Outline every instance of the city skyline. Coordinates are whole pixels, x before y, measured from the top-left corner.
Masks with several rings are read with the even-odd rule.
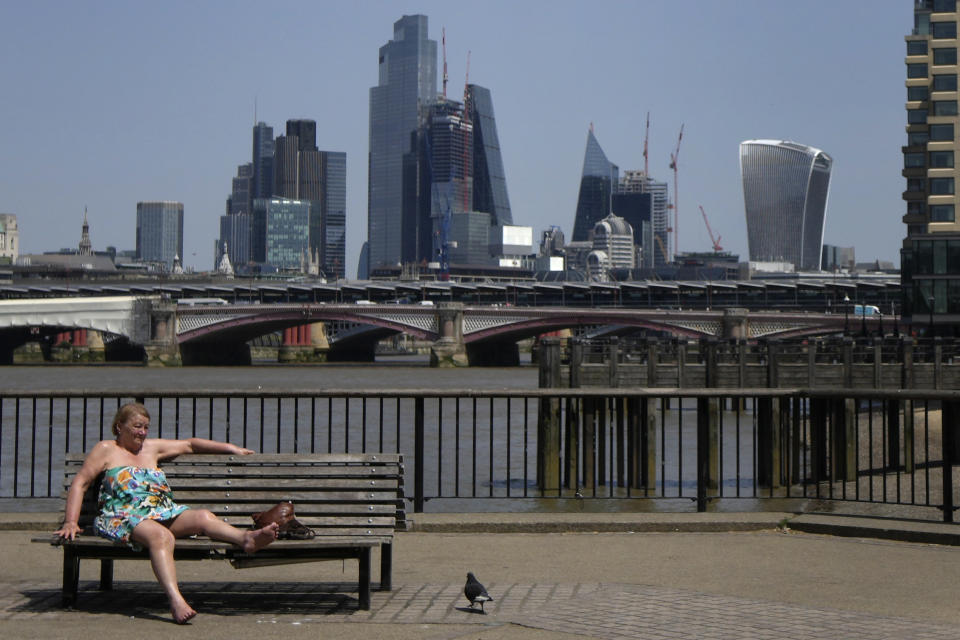
[[[249,133],[256,120],[278,125],[293,117],[316,120],[319,146],[348,154],[346,273],[353,278],[367,226],[368,91],[377,84],[377,51],[390,37],[392,24],[405,15],[426,14],[432,41],[446,31],[449,95],[458,100],[465,82],[467,51],[471,54],[469,82],[487,87],[495,96],[498,134],[515,224],[533,227],[534,237],[555,224],[571,238],[583,157],[583,131],[592,123],[607,155],[623,171],[643,168],[644,117],[650,111],[649,165],[656,180],[673,183],[668,164],[681,124],[685,131],[679,155],[679,250],[708,250],[711,244],[697,207],[702,204],[727,249],[747,256],[746,229],[737,150],[741,140],[764,138],[792,140],[829,150],[835,162],[823,242],[857,248],[857,260],[883,259],[899,264],[898,249],[905,235],[902,166],[904,84],[903,37],[912,22],[912,3],[898,0],[788,3],[747,0],[737,3],[698,3],[693,13],[670,2],[609,2],[601,12],[570,2],[512,4],[493,1],[482,10],[441,2],[331,4],[281,3],[267,12],[252,3],[173,3],[159,7],[131,7],[119,2],[72,6],[3,5],[0,79],[6,95],[0,114],[9,125],[0,136],[0,211],[17,215],[22,254],[75,246],[86,204],[94,250],[134,248],[136,202],[164,198],[184,202],[184,266],[211,270],[225,191],[239,164],[251,155]],[[164,34],[177,36],[177,49],[144,46]],[[258,33],[248,50],[229,35],[240,32]],[[872,234],[863,234],[861,217],[870,215]],[[302,82],[311,64],[313,83]]]

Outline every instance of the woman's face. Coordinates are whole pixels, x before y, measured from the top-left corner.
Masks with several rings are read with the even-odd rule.
[[[149,429],[150,419],[140,414],[134,413],[125,421],[120,424],[120,436],[125,434],[132,438],[137,443],[141,445],[146,438]]]

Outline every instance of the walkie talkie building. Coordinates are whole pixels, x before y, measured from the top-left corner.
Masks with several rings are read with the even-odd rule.
[[[740,163],[743,186],[750,261],[791,263],[799,270],[819,270],[832,161],[831,157],[822,151],[805,145],[780,140],[749,140],[740,144]]]

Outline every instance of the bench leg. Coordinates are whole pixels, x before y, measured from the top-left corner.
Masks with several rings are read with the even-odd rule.
[[[363,610],[369,610],[371,605],[371,548],[367,547],[360,550],[359,561],[359,608]]]
[[[108,591],[113,589],[113,577],[114,561],[111,559],[101,559],[101,569],[99,590]]]
[[[71,608],[75,605],[77,597],[79,577],[79,566],[80,558],[70,547],[64,547],[63,575],[62,592],[62,608]]]
[[[380,546],[381,556],[380,579],[379,591],[392,591],[392,544],[384,544]]]

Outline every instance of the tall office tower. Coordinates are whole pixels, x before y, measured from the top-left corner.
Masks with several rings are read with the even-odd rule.
[[[15,214],[0,214],[0,263],[14,263],[19,256],[19,241],[17,223],[17,219]]]
[[[445,238],[450,249],[455,234],[453,218],[473,211],[473,127],[463,119],[463,104],[441,97],[428,107],[426,118],[421,133],[423,165],[418,173],[428,181],[421,193],[429,193],[429,200],[421,203],[417,224],[421,232],[416,260],[436,261],[440,253],[441,245]],[[476,244],[476,227],[465,220],[458,220],[455,232],[462,232]],[[490,218],[487,214],[482,243],[485,255],[488,241]],[[430,230],[432,240],[428,242],[422,234],[422,230]],[[468,249],[460,246],[458,237],[456,249]]]
[[[470,83],[467,88],[467,101],[469,120],[473,128],[473,210],[492,214],[496,225],[503,226],[513,225],[512,215],[507,190],[505,174],[490,90]]]
[[[902,314],[904,322],[923,327],[923,331],[944,335],[955,335],[960,305],[960,227],[956,219],[958,165],[955,161],[960,123],[958,112],[958,16],[956,0],[915,0],[914,5],[914,29],[906,36],[907,144],[903,148],[906,212],[902,219],[907,226],[907,234],[901,249]]]
[[[287,137],[296,136],[299,142],[299,151],[317,150],[316,139],[316,121],[307,119],[292,119],[286,121],[286,133]]]
[[[595,224],[611,213],[611,195],[618,190],[618,167],[607,159],[594,134],[591,124],[588,134],[572,239],[574,242],[588,241]]]
[[[226,244],[231,263],[240,269],[252,260],[251,249],[252,213],[239,213],[220,217],[220,239],[216,248],[214,265],[219,264],[224,244]]]
[[[309,250],[308,238],[310,202],[306,201],[275,197],[254,200],[253,213],[253,228],[252,235],[254,239],[253,256],[254,261],[267,264],[282,270],[299,270],[303,260]]]
[[[278,136],[274,142],[273,169],[273,177],[272,181],[273,189],[271,196],[289,199],[298,199],[299,169],[299,139],[295,136]]]
[[[422,15],[403,16],[395,23],[393,39],[379,49],[379,84],[370,89],[369,105],[368,241],[370,270],[385,265],[393,267],[401,263],[416,261],[416,238],[404,233],[404,227],[416,223],[418,213],[416,168],[417,164],[416,132],[420,123],[420,106],[432,103],[437,94],[437,42],[428,38],[428,18]]]
[[[818,149],[796,143],[777,140],[751,140],[740,143],[740,165],[743,185],[750,261],[789,263],[799,270],[819,270],[832,160],[830,156]]]
[[[243,165],[239,165],[237,171],[237,176],[232,179],[232,191],[227,201],[226,214],[231,215],[242,213],[250,214],[252,203],[253,171],[253,163],[248,163]]]
[[[604,281],[610,279],[610,269],[632,269],[636,266],[635,259],[634,230],[625,219],[614,214],[610,214],[595,224],[591,234],[592,250],[587,254],[586,264],[587,276],[594,281]]]
[[[172,271],[175,257],[183,258],[183,224],[184,206],[181,202],[167,201],[144,201],[137,203],[136,234],[136,255],[138,260],[145,262],[165,263],[167,271]]]
[[[347,161],[345,152],[320,151],[322,185],[321,190],[323,194],[322,205],[322,214],[323,226],[322,230],[323,246],[321,254],[321,267],[328,278],[343,279],[345,275],[346,190],[346,179]]]
[[[253,151],[252,155],[253,175],[251,194],[251,199],[270,197],[273,193],[273,169],[274,143],[273,128],[262,122],[258,122],[253,129]]]
[[[618,194],[649,194],[651,199],[651,209],[649,223],[651,234],[647,234],[643,231],[646,227],[638,229],[636,224],[627,214],[614,208],[614,213],[626,217],[634,228],[635,238],[642,238],[642,241],[636,241],[638,246],[642,247],[644,256],[643,265],[649,267],[659,267],[670,263],[671,229],[669,211],[668,182],[657,182],[642,170],[626,170],[620,180]],[[643,203],[634,203],[641,208]],[[614,202],[616,207],[617,199],[615,195]]]

